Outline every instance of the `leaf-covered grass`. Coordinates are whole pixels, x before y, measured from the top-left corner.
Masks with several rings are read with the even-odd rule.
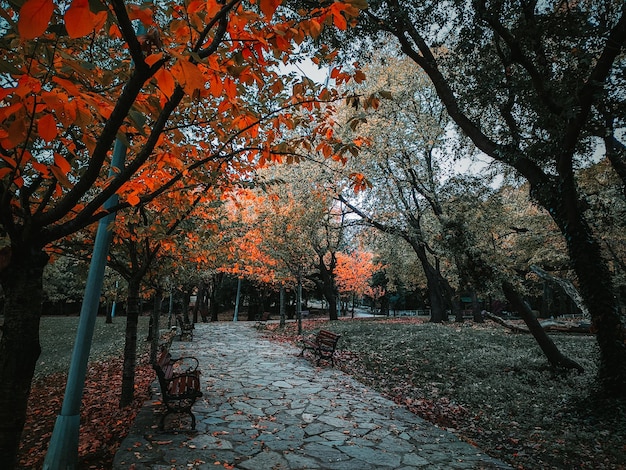
[[[148,363],[147,352],[149,346],[145,341],[148,329],[148,317],[141,317],[138,326],[138,366],[135,373],[135,401],[123,410],[118,407],[121,388],[122,363],[126,317],[115,318],[113,324],[106,324],[104,318],[98,317],[95,327],[81,409],[81,420],[78,468],[109,470],[116,451],[132,424],[144,401],[148,399],[148,386],[154,379],[154,373]],[[19,456],[19,469],[38,469],[42,468],[56,418],[60,412],[64,396],[68,370],[78,323],[78,317],[42,317],[40,335],[42,350],[36,369],[28,406],[27,420],[22,437]]]
[[[411,320],[353,320],[333,322],[304,322],[305,333],[312,333],[323,327],[341,334],[338,366],[361,381],[411,409],[415,413],[475,444],[489,454],[524,469],[572,468],[615,469],[626,468],[626,403],[600,399],[593,391],[597,352],[596,340],[591,336],[553,335],[554,340],[562,351],[585,367],[585,374],[552,371],[532,336],[524,334],[515,334],[490,323],[484,325],[462,324],[434,324]],[[285,340],[296,338],[293,324],[285,331],[271,330],[273,338]]]

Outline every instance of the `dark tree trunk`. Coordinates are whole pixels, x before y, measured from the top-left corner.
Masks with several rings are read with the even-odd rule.
[[[482,309],[480,304],[475,290],[472,290],[472,311],[473,321],[478,323],[482,323],[484,322],[484,318],[482,314]]]
[[[425,248],[422,244],[413,241],[409,241],[420,262],[426,276],[428,293],[430,302],[431,313],[430,322],[440,323],[448,320],[448,316],[447,307],[452,305],[452,300],[448,296],[445,287],[446,281],[432,264],[428,258]]]
[[[464,320],[464,311],[462,307],[462,303],[461,298],[462,297],[458,296],[457,297],[453,299],[453,303],[454,321],[458,323],[462,323]]]
[[[5,294],[4,317],[0,342],[0,458],[3,468],[11,469],[17,467],[17,453],[22,432],[26,417],[28,399],[37,359],[40,355],[39,330],[43,292],[42,285],[43,269],[49,259],[42,250],[25,255],[14,254],[10,263],[2,273],[2,286]]]
[[[281,286],[279,294],[279,308],[280,328],[284,328],[286,324],[286,290],[284,286]]]
[[[329,304],[329,319],[332,320],[338,320],[337,305],[338,307],[336,296],[332,295],[328,296],[330,297],[326,296],[326,297]]]
[[[557,368],[564,369],[575,369],[581,372],[585,371],[579,364],[563,355],[542,327],[537,319],[520,295],[511,284],[505,281],[502,284],[503,291],[508,301],[521,316],[551,365]]]
[[[182,311],[178,312],[175,312],[175,314],[182,314],[184,318],[188,323],[189,321],[189,307],[191,296],[191,290],[185,290],[183,293],[183,302]]]
[[[112,309],[115,301],[114,301],[109,305],[108,301],[106,304],[106,312],[105,323],[108,324],[113,324]]]
[[[139,313],[139,291],[140,285],[139,281],[135,279],[131,279],[128,284],[127,316],[125,338],[124,358],[122,376],[122,387],[120,399],[120,407],[125,407],[132,403],[134,396],[135,372],[136,362],[137,340],[137,329]]]
[[[319,261],[318,265],[322,282],[322,292],[329,305],[329,320],[338,320],[337,305],[337,299],[338,295],[333,272],[325,264],[322,256],[319,256]]]
[[[252,321],[259,320],[261,317],[262,312],[260,310],[260,304],[259,293],[253,286],[250,291],[249,304],[248,312],[247,317],[248,321]]]
[[[575,183],[571,179],[560,182],[560,192],[550,185],[534,187],[533,194],[549,212],[565,237],[569,255],[580,285],[580,292],[589,311],[600,351],[598,378],[603,389],[608,395],[626,397],[626,335],[623,321],[613,287],[612,277],[607,265],[602,256],[600,246],[585,219],[576,195]]]
[[[598,243],[587,230],[575,230],[569,230],[566,235],[568,248],[581,288],[581,292],[589,310],[598,343],[600,350],[600,362],[598,376],[603,387],[609,394],[626,396],[626,338],[623,320],[620,315],[609,270],[601,255]]]
[[[152,311],[151,317],[149,333],[147,340],[151,342],[150,347],[150,362],[155,365],[157,357],[159,339],[161,309],[162,299],[162,290],[158,287],[155,293],[153,313]]]
[[[389,296],[386,294],[381,297],[381,315],[389,316]]]
[[[217,292],[220,278],[216,275],[213,275],[211,282],[211,287],[210,292],[209,303],[210,321],[214,322],[218,321],[218,315]]]

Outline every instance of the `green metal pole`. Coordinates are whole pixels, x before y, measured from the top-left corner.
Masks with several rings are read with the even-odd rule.
[[[239,321],[238,320],[238,316],[240,301],[241,285],[242,281],[240,277],[239,276],[237,286],[236,301],[234,313],[233,322]]]
[[[98,227],[83,300],[80,315],[78,328],[71,361],[61,413],[57,418],[44,463],[44,470],[57,470],[76,469],[78,461],[78,449],[80,418],[80,408],[84,386],[88,361],[99,304],[109,246],[113,233],[108,229],[109,225],[115,218],[115,212],[100,220]],[[126,146],[119,140],[115,143],[109,176],[113,176],[118,173],[113,168],[122,169],[126,153]],[[116,195],[108,199],[104,206],[106,210],[117,204],[118,199]]]
[[[302,284],[301,267],[298,270],[296,298],[296,309],[297,327],[298,335],[302,335]]]

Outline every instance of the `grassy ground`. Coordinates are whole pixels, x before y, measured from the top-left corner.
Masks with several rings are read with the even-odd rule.
[[[40,340],[42,351],[35,370],[35,380],[54,373],[68,371],[76,335],[79,320],[77,316],[65,317],[56,316],[52,317],[42,317],[40,327]],[[105,324],[105,317],[98,317],[95,324],[90,355],[90,360],[104,360],[114,357],[118,357],[123,351],[125,337],[126,317],[114,318],[112,324]],[[147,337],[149,317],[144,316],[139,318],[138,331],[138,344]]]
[[[520,469],[568,469],[573,468],[626,469],[626,403],[602,400],[591,394],[596,367],[595,361],[597,350],[594,338],[588,336],[556,335],[552,337],[563,352],[584,366],[586,373],[557,373],[549,368],[545,359],[531,336],[511,333],[501,327],[493,325],[452,324],[444,325],[410,321],[353,320],[334,322],[305,322],[305,334],[324,328],[341,333],[339,367],[437,425],[447,428],[491,455],[506,461]],[[281,332],[271,325],[269,332],[275,339],[289,340],[295,336],[295,326],[289,325],[286,332]]]

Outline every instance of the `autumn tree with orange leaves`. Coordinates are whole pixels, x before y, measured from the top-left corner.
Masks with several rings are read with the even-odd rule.
[[[337,284],[340,295],[346,304],[351,297],[352,303],[352,311],[354,312],[355,301],[365,296],[378,297],[377,292],[372,288],[371,283],[372,276],[383,267],[381,263],[374,262],[374,253],[361,249],[357,249],[349,253],[338,252],[336,256],[337,258],[337,266],[335,272],[337,280]]]
[[[214,178],[215,174],[237,174],[241,166],[260,165],[277,155],[289,152],[280,138],[285,127],[295,127],[294,111],[305,105],[311,116],[319,109],[318,100],[333,100],[333,92],[314,90],[311,81],[280,77],[277,65],[295,60],[294,48],[308,38],[315,37],[326,27],[346,28],[358,11],[350,1],[328,3],[298,12],[278,9],[280,0],[162,2],[151,5],[127,3],[123,0],[99,1],[73,0],[66,10],[52,0],[30,0],[2,5],[0,121],[0,221],[2,225],[1,282],[5,297],[4,321],[0,346],[0,459],[8,469],[14,466],[33,373],[40,348],[38,335],[42,293],[42,271],[48,260],[45,248],[107,215],[103,203],[116,193],[122,197],[112,211],[143,204],[180,185],[197,184]],[[109,178],[108,174],[114,141],[127,149],[126,164]],[[250,89],[255,91],[256,101],[249,103]],[[324,144],[334,149],[332,140]]]
[[[192,199],[184,198],[185,194],[174,192],[156,199],[151,202],[120,214],[115,224],[115,234],[110,252],[109,266],[120,274],[128,284],[124,357],[120,406],[124,407],[132,403],[134,395],[138,319],[140,313],[139,308],[140,290],[150,272],[156,270],[159,258],[166,255],[170,258],[182,262],[178,257],[185,251],[180,249],[178,245],[193,243],[198,237],[194,232],[196,228],[192,217],[208,219],[210,212],[199,212],[200,202],[205,199],[210,201],[210,192],[187,195]],[[158,330],[152,332],[153,343],[152,356],[156,361]],[[153,316],[154,325],[158,326],[158,316]]]

